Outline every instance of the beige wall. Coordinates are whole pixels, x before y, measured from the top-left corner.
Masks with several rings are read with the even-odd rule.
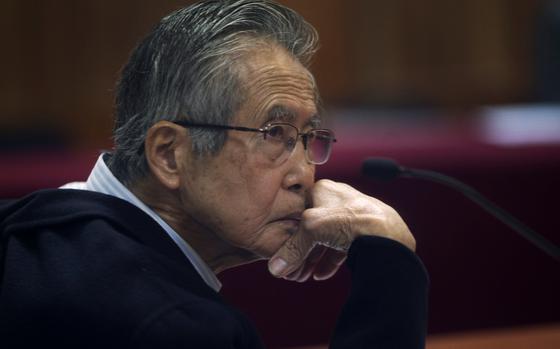
[[[320,32],[323,46],[313,66],[326,104],[408,104],[413,103],[459,107],[488,103],[516,102],[526,99],[531,88],[531,55],[533,24],[538,1],[481,0],[285,0],[280,1],[302,13]],[[0,93],[0,127],[4,130],[26,127],[32,122],[41,123],[64,130],[78,145],[109,145],[112,113],[112,90],[120,68],[135,44],[161,16],[190,1],[164,0],[39,0],[33,1],[1,0],[0,5],[0,32],[2,43]]]

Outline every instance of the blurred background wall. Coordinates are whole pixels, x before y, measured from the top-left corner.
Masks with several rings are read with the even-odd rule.
[[[394,0],[390,1],[356,0],[286,0],[280,1],[303,14],[318,30],[321,36],[322,47],[313,64],[326,106],[440,107],[463,110],[483,104],[530,102],[536,98],[537,72],[535,68],[538,24],[545,2],[533,0]],[[34,0],[30,1],[4,0],[0,3],[0,32],[2,42],[0,92],[0,126],[3,144],[27,144],[44,140],[78,146],[110,147],[113,89],[120,69],[137,41],[165,14],[192,1],[164,0]]]

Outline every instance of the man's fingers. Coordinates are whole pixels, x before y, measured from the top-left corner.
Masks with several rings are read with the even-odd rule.
[[[313,278],[318,281],[327,279],[333,276],[340,267],[344,262],[346,258],[346,253],[344,252],[333,250],[328,250],[323,256],[320,263],[315,267],[313,274]]]
[[[313,275],[314,280],[319,281],[326,280],[333,276],[344,262],[346,258],[346,253],[344,252],[333,250],[320,245],[316,245],[306,259],[305,263],[297,269],[284,277],[287,280],[299,282],[305,282]]]
[[[393,239],[414,250],[415,246],[415,241],[407,226],[395,210],[386,204],[374,198],[361,193],[348,185],[328,180],[321,180],[315,183],[310,193],[310,201],[311,207],[302,212],[299,231],[291,237],[286,242],[269,261],[269,271],[276,276],[298,281],[305,280],[311,275],[317,280],[323,280],[331,277],[339,268],[344,261],[346,254],[356,236],[365,235],[374,235]],[[315,245],[321,245],[337,251],[329,251],[317,262],[308,255]]]
[[[336,250],[346,251],[350,246],[353,240],[353,233],[350,226],[349,212],[345,207],[339,208],[312,208],[304,211],[302,224],[306,232],[313,232],[316,242],[320,244]]]
[[[269,261],[268,265],[270,273],[277,277],[283,277],[293,272],[297,269],[302,266],[315,244],[311,235],[305,232],[301,228],[292,236],[291,236]]]
[[[304,211],[300,228],[294,235],[289,238],[270,260],[268,265],[270,273],[277,277],[284,277],[290,280],[294,280],[298,281],[308,278],[313,272],[318,280],[330,277],[339,267],[335,264],[339,260],[328,259],[324,267],[317,273],[313,270],[322,254],[317,254],[317,259],[308,265],[310,251],[317,245],[321,245],[330,248],[342,251],[346,251],[349,247],[353,238],[346,218],[344,209],[311,208]],[[321,260],[320,264],[325,264]]]
[[[325,246],[316,245],[309,254],[304,263],[300,268],[284,277],[286,279],[292,281],[300,282],[304,282],[308,280],[314,272],[315,268],[320,261],[322,257],[325,253],[327,249]]]

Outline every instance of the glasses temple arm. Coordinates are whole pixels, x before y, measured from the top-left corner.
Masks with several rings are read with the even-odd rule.
[[[229,130],[233,130],[249,132],[265,132],[265,130],[261,129],[251,128],[239,126],[219,125],[212,124],[194,123],[183,121],[175,121],[174,123],[184,127],[203,128],[209,128]]]

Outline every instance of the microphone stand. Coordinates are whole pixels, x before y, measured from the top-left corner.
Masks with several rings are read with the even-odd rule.
[[[401,176],[407,178],[418,178],[432,181],[460,191],[464,195],[479,205],[490,214],[497,218],[537,247],[555,259],[560,261],[560,249],[545,238],[524,224],[507,212],[493,203],[473,188],[451,177],[433,171],[414,169],[403,168]]]
[[[390,180],[400,176],[407,178],[418,178],[432,181],[459,191],[468,198],[480,206],[491,215],[495,217],[515,231],[538,248],[555,259],[560,261],[560,248],[556,246],[544,237],[525,225],[510,214],[487,199],[475,189],[456,179],[437,172],[426,170],[408,168],[399,166],[397,163],[390,159],[376,158],[371,158],[364,161],[362,170],[366,175],[383,180]]]

